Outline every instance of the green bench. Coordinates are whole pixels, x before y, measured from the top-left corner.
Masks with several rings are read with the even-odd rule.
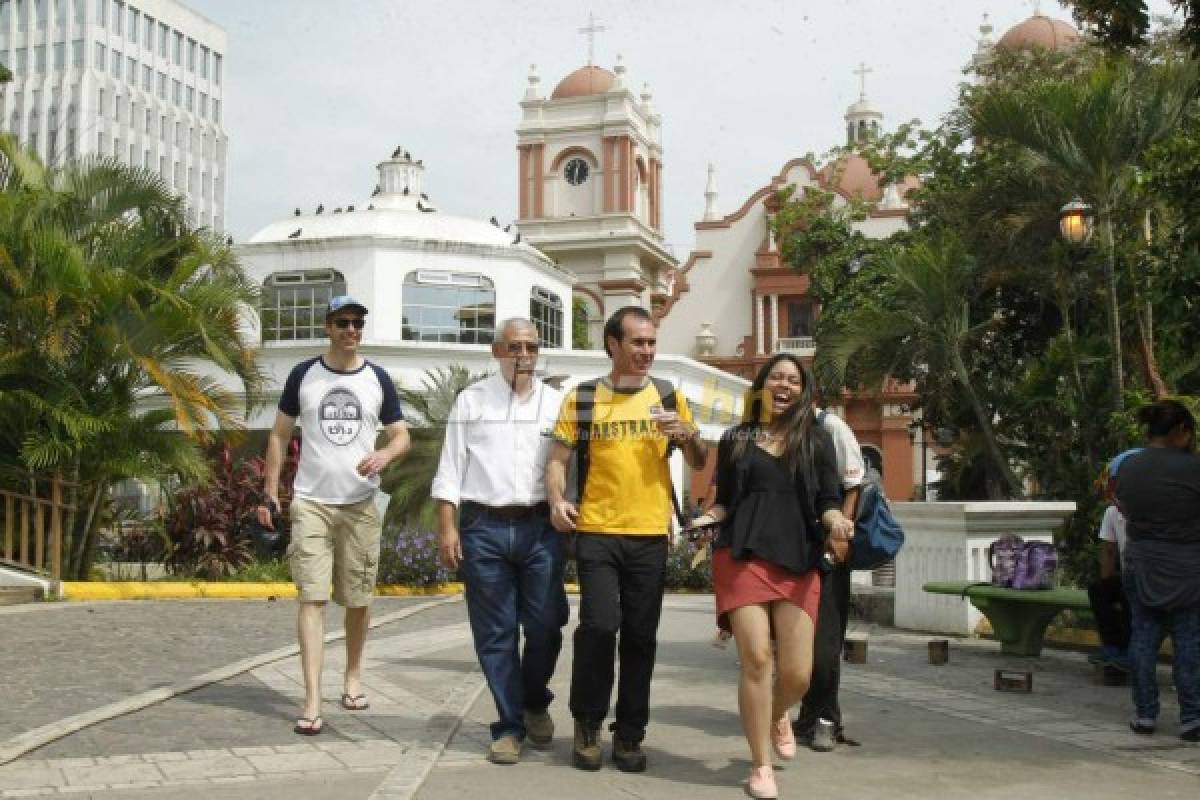
[[[1091,612],[1087,594],[1084,589],[1061,588],[1046,590],[1018,590],[963,581],[926,583],[923,588],[925,592],[965,597],[989,620],[995,637],[1001,642],[1002,654],[1034,657],[1040,654],[1046,629],[1052,620],[1062,611],[1069,610]]]

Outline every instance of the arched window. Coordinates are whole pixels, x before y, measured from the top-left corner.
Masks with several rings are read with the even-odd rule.
[[[455,343],[490,344],[494,338],[496,300],[493,281],[480,274],[422,270],[409,273],[404,280],[402,311],[402,336],[403,340]]]
[[[332,296],[346,294],[346,283],[343,275],[334,269],[275,272],[264,281],[261,318],[263,342],[325,339],[324,313]]]
[[[537,329],[541,346],[551,348],[562,348],[564,339],[564,319],[563,302],[559,296],[543,288],[535,286],[531,289],[530,306],[530,317]]]

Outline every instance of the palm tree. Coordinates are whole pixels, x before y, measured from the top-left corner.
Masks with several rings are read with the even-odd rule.
[[[992,424],[993,415],[984,407],[974,386],[967,365],[972,349],[979,347],[992,325],[992,320],[973,325],[969,316],[971,301],[979,295],[981,282],[976,263],[957,238],[946,234],[938,238],[918,238],[906,247],[889,249],[882,254],[884,270],[893,276],[895,292],[885,307],[863,307],[851,312],[837,328],[824,331],[818,336],[816,368],[821,384],[828,387],[844,387],[849,363],[855,362],[859,376],[878,385],[904,367],[916,366],[934,380],[947,375],[965,399],[975,419],[989,459],[1008,496],[1021,497],[1024,490],[998,445]]]
[[[1174,133],[1197,94],[1197,63],[1178,58],[1147,64],[1117,57],[1099,64],[1084,77],[1038,82],[1006,91],[982,93],[978,101],[965,108],[969,135],[977,141],[1011,146],[1018,164],[1047,192],[1067,200],[1079,196],[1094,208],[1103,254],[1108,334],[1112,348],[1113,408],[1123,408],[1123,368],[1115,258],[1114,216],[1133,211],[1138,166],[1148,150]],[[1149,329],[1142,329],[1143,341],[1148,344]],[[1148,373],[1156,373],[1149,363]]]
[[[10,471],[57,471],[80,484],[77,512],[69,522],[64,573],[86,578],[95,542],[95,526],[113,484],[132,477],[157,483],[172,475],[198,479],[206,472],[202,449],[214,430],[240,431],[243,407],[258,395],[263,381],[253,347],[240,336],[241,312],[255,302],[256,292],[227,247],[216,236],[188,228],[182,203],[154,174],[103,158],[48,170],[7,136],[0,138],[0,442]]]
[[[485,377],[481,374],[473,374],[461,364],[426,370],[419,389],[401,388],[398,392],[410,422],[412,446],[405,458],[389,467],[382,476],[382,489],[391,496],[385,519],[388,524],[414,523],[427,530],[435,526],[435,505],[430,495],[440,456],[447,421],[458,394],[468,386]]]

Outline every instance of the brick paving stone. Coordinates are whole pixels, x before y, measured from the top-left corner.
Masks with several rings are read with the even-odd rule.
[[[317,769],[339,770],[342,764],[327,753],[317,752],[299,754],[285,754],[281,753],[268,756],[248,756],[247,759],[259,773],[280,773],[310,771]]]
[[[66,785],[66,780],[61,769],[50,766],[43,762],[32,764],[26,764],[19,761],[0,767],[0,787],[7,789],[31,789],[41,787],[54,787]]]
[[[249,775],[255,774],[255,768],[244,758],[227,754],[208,758],[161,764],[159,766],[167,781]]]
[[[124,783],[149,781],[156,782],[162,780],[163,775],[158,766],[151,764],[131,764],[127,765],[80,767],[67,767],[62,770],[68,786]]]

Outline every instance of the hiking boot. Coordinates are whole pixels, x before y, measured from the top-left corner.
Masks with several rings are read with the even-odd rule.
[[[812,732],[812,736],[809,745],[812,750],[816,752],[829,752],[834,750],[836,741],[833,721],[822,719],[819,718]]]
[[[647,765],[647,759],[639,743],[625,740],[614,734],[612,746],[612,761],[622,772],[645,772]]]
[[[488,754],[488,760],[495,764],[504,765],[511,765],[519,762],[521,750],[521,742],[516,736],[509,734],[494,740],[490,746]]]
[[[551,744],[555,730],[553,721],[547,710],[537,711],[526,710],[524,714],[524,722],[529,743],[534,747],[542,748]]]
[[[1143,735],[1151,735],[1155,733],[1156,728],[1155,721],[1150,719],[1134,718],[1129,723],[1130,730],[1136,734]]]
[[[599,728],[591,726],[576,719],[574,732],[573,761],[575,768],[591,771],[599,770],[602,765],[602,753],[599,741]]]

